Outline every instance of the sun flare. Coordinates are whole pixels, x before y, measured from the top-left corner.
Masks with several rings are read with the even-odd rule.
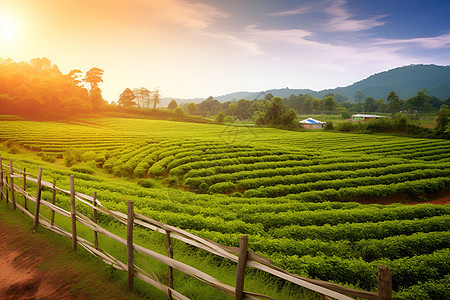
[[[16,21],[10,17],[6,17],[0,16],[0,37],[2,41],[8,41],[13,40],[16,36],[18,31],[18,27]]]

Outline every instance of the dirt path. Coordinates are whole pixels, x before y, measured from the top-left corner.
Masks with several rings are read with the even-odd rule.
[[[80,259],[80,253],[70,252],[70,246],[60,244],[48,237],[48,234],[44,234],[42,229],[35,233],[32,232],[30,224],[24,225],[27,220],[21,220],[24,224],[20,224],[15,220],[11,220],[10,214],[16,214],[12,212],[0,212],[0,299],[19,299],[23,300],[38,299],[144,299],[134,294],[126,292],[126,288],[103,273],[99,272],[95,262],[88,261],[84,258]]]

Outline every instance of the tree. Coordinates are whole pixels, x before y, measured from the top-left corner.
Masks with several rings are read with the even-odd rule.
[[[126,88],[120,95],[118,102],[119,104],[120,105],[128,107],[132,107],[131,106],[136,103],[132,100],[136,97],[134,93],[128,88]]]
[[[104,82],[103,81],[102,77],[104,72],[103,70],[99,68],[94,67],[87,71],[84,78],[82,80],[90,85],[90,89],[91,91],[98,88],[98,84],[102,82]]]
[[[334,96],[328,96],[323,99],[324,101],[324,108],[326,112],[331,112],[335,110],[337,105],[333,97]]]
[[[418,91],[417,95],[412,97],[412,98],[407,99],[406,103],[406,107],[409,109],[419,111],[428,111],[432,110],[432,106],[429,102],[431,98],[430,96],[426,94],[426,89],[422,89]]]
[[[133,92],[136,97],[138,107],[143,108],[150,108],[150,96],[151,92],[147,89],[143,87],[139,88],[137,88],[133,89]]]
[[[153,90],[153,100],[152,98],[153,104],[153,110],[156,110],[156,105],[159,104],[160,104],[160,96],[159,91],[157,88],[154,92]]]
[[[82,80],[90,85],[90,97],[91,103],[94,108],[96,108],[101,105],[104,100],[103,99],[100,88],[98,86],[99,83],[103,82],[102,76],[104,71],[101,69],[94,67],[87,71],[84,78]]]
[[[376,111],[377,112],[379,112],[384,113],[386,110],[386,105],[383,98],[381,98],[375,101]]]
[[[294,121],[296,117],[296,114],[294,110],[285,105],[280,97],[274,97],[267,105],[264,110],[256,113],[255,120],[256,124],[261,125],[270,125],[278,127],[289,128],[293,128],[297,125]]]
[[[67,75],[75,85],[79,85],[81,83],[82,79],[81,80],[82,71],[77,69],[72,69]]]
[[[215,118],[215,121],[220,124],[222,124],[223,123],[225,118],[225,114],[221,111],[219,112],[218,113]]]
[[[264,100],[270,101],[274,98],[273,94],[269,93],[265,95]]]
[[[365,95],[362,91],[358,90],[357,90],[354,95],[355,104],[356,103],[360,103],[365,99]]]
[[[401,104],[399,96],[397,95],[395,91],[391,91],[388,95],[387,97],[387,101],[388,105],[387,106],[387,110],[392,113],[394,113],[399,112],[401,108]]]
[[[173,98],[170,103],[169,103],[167,108],[171,110],[173,110],[178,107],[178,104],[177,103]]]
[[[372,97],[367,97],[364,102],[363,107],[364,105],[364,111],[367,112],[375,112],[377,108],[375,99]]]
[[[35,58],[31,59],[31,66],[37,70],[40,71],[47,71],[51,69],[52,68],[51,61],[51,60],[45,57],[41,58]]]
[[[441,109],[438,114],[436,118],[436,122],[437,124],[435,128],[434,129],[434,134],[439,137],[442,137],[448,139],[450,138],[450,133],[449,129],[450,123],[450,109]]]
[[[310,111],[314,112],[312,113],[317,113],[319,111],[320,107],[320,103],[319,99],[315,98],[311,101],[310,107]]]
[[[344,107],[339,107],[339,111],[341,115],[344,119],[348,119],[351,118],[351,113]]]
[[[189,114],[193,115],[194,114],[197,112],[197,106],[194,102],[190,102],[187,106],[186,108],[187,108]]]
[[[386,101],[387,99],[387,103],[389,104],[393,101],[399,101],[400,99],[398,95],[397,95],[395,91],[391,91],[388,95]]]
[[[181,117],[185,115],[185,111],[180,107],[176,107],[174,110],[174,114],[178,117]]]

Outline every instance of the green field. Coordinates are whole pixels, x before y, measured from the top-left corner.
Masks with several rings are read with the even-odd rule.
[[[66,123],[19,121],[0,121],[0,153],[3,158],[14,158],[17,166],[37,175],[38,166],[44,166],[44,180],[58,180],[58,185],[68,186],[67,174],[75,174],[77,190],[88,195],[96,191],[103,204],[112,209],[126,211],[126,200],[133,200],[137,211],[153,218],[223,244],[238,246],[240,235],[249,234],[249,248],[269,258],[277,265],[297,274],[373,291],[377,288],[377,265],[384,264],[391,268],[397,296],[412,299],[443,299],[450,296],[450,205],[406,205],[400,204],[382,205],[384,201],[420,201],[447,191],[450,184],[450,141],[375,135],[330,133],[321,131],[297,132],[250,126],[215,125],[149,120],[105,118]],[[356,202],[376,202],[380,204],[363,204]],[[44,191],[43,196],[50,197],[50,191]],[[39,157],[52,163],[43,162]]]

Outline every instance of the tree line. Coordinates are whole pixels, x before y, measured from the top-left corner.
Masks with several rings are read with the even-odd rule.
[[[28,62],[15,62],[11,59],[0,59],[0,114],[11,114],[39,118],[56,118],[97,111],[106,104],[102,96],[99,84],[102,82],[103,70],[95,67],[92,68],[84,74],[78,69],[71,70],[68,74],[63,74],[56,64],[52,64],[50,60],[45,58],[35,58]]]
[[[426,113],[427,112],[436,112],[442,108],[446,108],[450,107],[450,97],[443,101],[433,96],[426,95],[426,89],[421,89],[415,96],[408,99],[401,99],[394,90],[388,94],[385,101],[383,98],[376,100],[372,97],[367,97],[360,91],[355,93],[355,103],[349,102],[348,97],[335,93],[326,94],[322,99],[315,98],[308,94],[291,95],[287,98],[283,98],[275,97],[269,93],[261,100],[247,100],[245,99],[230,101],[222,103],[212,97],[210,97],[198,104],[193,103],[185,104],[184,107],[189,114],[194,114],[201,115],[205,117],[215,117],[220,111],[226,116],[230,116],[240,120],[257,120],[263,110],[275,105],[271,101],[276,98],[276,102],[281,103],[286,106],[281,109],[292,108],[296,114],[304,115],[307,114],[339,114],[346,118],[350,118],[352,113],[356,112],[363,113],[397,113],[402,111]]]

